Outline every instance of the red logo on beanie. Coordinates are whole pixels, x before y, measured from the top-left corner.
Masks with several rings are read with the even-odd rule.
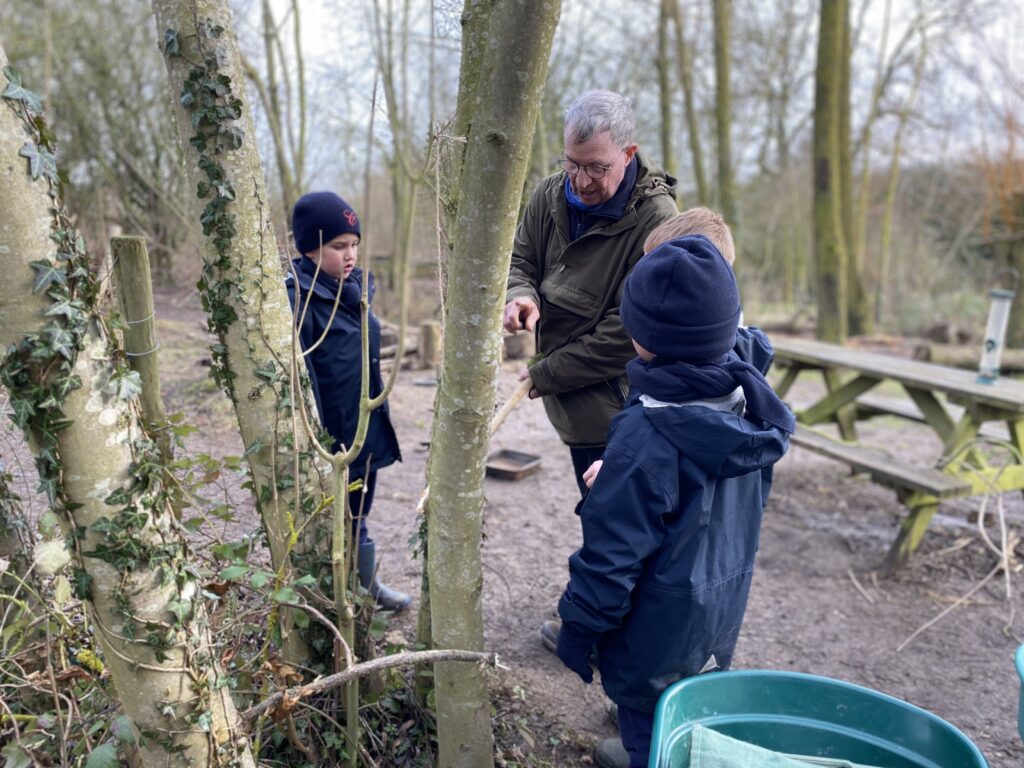
[[[356,215],[354,211],[350,209],[344,211],[344,216],[350,226],[354,227],[358,225],[358,220]]]

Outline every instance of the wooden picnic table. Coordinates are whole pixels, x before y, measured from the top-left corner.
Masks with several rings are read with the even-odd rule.
[[[974,372],[824,342],[785,338],[773,340],[776,370],[783,373],[775,389],[784,400],[798,376],[808,371],[817,371],[824,379],[826,393],[810,404],[794,409],[799,425],[793,443],[846,463],[856,471],[868,473],[874,481],[894,489],[909,511],[883,565],[888,572],[903,565],[916,549],[940,500],[1024,489],[1024,382],[1002,377],[990,383],[979,382]],[[856,421],[886,414],[928,425],[940,439],[942,447],[939,457],[898,456],[857,443]],[[993,423],[1004,423],[1009,434],[1001,440],[1010,446],[1006,462],[990,463],[980,448],[979,435],[991,436]],[[870,392],[887,381],[899,384],[907,398],[880,397]],[[837,423],[841,440],[810,427],[825,423]]]

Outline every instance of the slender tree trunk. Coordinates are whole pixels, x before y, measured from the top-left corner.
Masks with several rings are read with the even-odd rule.
[[[895,291],[896,274],[893,269],[892,248],[892,234],[902,155],[902,140],[911,116],[923,76],[928,47],[924,31],[922,31],[920,50],[915,66],[911,90],[903,107],[900,111],[897,127],[894,137],[881,225],[881,238],[879,256],[879,275],[877,293],[875,301],[877,317],[888,317],[891,309],[890,304]]]
[[[280,90],[275,52],[280,43],[278,32],[269,0],[263,0],[261,8],[266,65],[267,117],[272,128],[271,132],[275,150],[275,157],[281,191],[285,217],[287,219],[300,193],[297,189],[293,179],[291,166],[287,153],[285,136],[290,127],[281,107]]]
[[[842,229],[840,160],[839,155],[839,114],[838,99],[841,77],[842,24],[844,0],[821,0],[816,76],[813,143],[814,181],[813,192],[815,257],[817,272],[818,338],[835,342],[844,341],[847,335],[846,255]]]
[[[485,79],[491,29],[491,16],[495,9],[495,2],[465,3],[461,19],[462,27],[460,72],[456,110],[450,129],[450,135],[440,139],[439,160],[443,166],[440,179],[439,201],[442,209],[437,220],[443,234],[441,238],[442,253],[438,253],[442,306],[442,325],[447,322],[447,303],[449,260],[452,249],[456,215],[462,191],[460,181],[467,144],[466,138],[471,126],[476,95],[481,89],[480,83]],[[429,609],[431,605],[429,568],[423,568],[420,601],[421,608],[417,623],[417,643],[427,647],[435,647]],[[428,493],[423,509],[424,527],[428,529],[432,502]],[[429,535],[425,535],[422,542],[424,562],[429,562]],[[438,400],[435,395],[433,423],[438,421]],[[428,487],[433,455],[433,451],[427,462]]]
[[[692,67],[692,54],[686,41],[684,19],[682,11],[678,5],[678,0],[667,0],[674,23],[676,50],[676,59],[679,80],[682,88],[685,118],[698,205],[706,206],[712,204],[704,167],[704,154],[701,143],[699,122],[694,102]]]
[[[870,333],[872,325],[872,313],[870,307],[870,297],[864,286],[864,262],[850,245],[854,230],[854,211],[851,130],[850,77],[851,55],[851,33],[849,13],[849,0],[842,0],[840,10],[841,35],[840,60],[840,74],[838,96],[838,154],[839,162],[842,228],[844,239],[844,249],[847,254],[848,330],[853,334]]]
[[[874,86],[860,144],[861,164],[859,185],[855,210],[855,222],[848,236],[851,255],[861,267],[861,273],[871,297],[873,320],[878,321],[877,301],[879,296],[881,274],[877,259],[869,259],[867,253],[867,219],[871,201],[872,166],[871,161],[873,128],[877,118],[884,84],[884,75],[890,25],[892,0],[885,0]]]
[[[267,534],[273,566],[284,584],[292,580],[292,564],[322,577],[330,574],[330,520],[318,519],[306,524],[309,516],[332,491],[320,464],[312,459],[307,433],[294,429],[290,377],[293,318],[283,280],[250,112],[237,98],[243,93],[243,70],[227,0],[152,0],[173,93],[188,94],[213,77],[230,86],[231,94],[218,96],[218,113],[204,108],[207,92],[175,101],[178,120],[187,147],[186,168],[191,181],[204,200],[204,274],[201,285],[210,328],[220,338],[214,349],[214,371],[233,400],[254,483],[255,500]],[[307,663],[308,649],[292,628],[286,612],[281,629],[286,658],[293,663]]]
[[[714,24],[716,88],[716,112],[719,196],[722,215],[733,230],[733,235],[738,247],[740,241],[731,152],[731,92],[730,69],[731,13],[731,0],[713,0],[714,12]]]
[[[676,0],[661,0],[659,4],[658,38],[655,65],[658,74],[660,117],[660,141],[663,167],[671,175],[676,176],[676,164],[673,143],[672,94],[670,79],[669,24],[671,16],[669,6]]]
[[[444,357],[431,440],[428,560],[433,636],[435,647],[477,650],[483,647],[481,547],[484,473],[499,357],[501,312],[520,195],[528,164],[532,137],[545,82],[551,46],[560,11],[560,0],[513,0],[495,5],[490,18],[494,44],[471,88],[460,88],[459,112],[468,127],[447,289],[447,315]],[[448,663],[435,665],[439,742],[440,768],[486,768],[493,765],[493,745],[485,681],[479,668]],[[466,77],[473,58],[463,58],[461,73]],[[474,9],[474,0],[466,0],[466,14]]]
[[[1008,244],[1008,265],[1016,269],[1019,274],[1024,275],[1024,190],[1018,190],[1013,196],[1013,205],[1010,216],[1006,224],[1012,236]],[[1007,346],[1018,347],[1024,346],[1024,296],[1024,292],[1018,284],[1011,311],[1007,333]]]
[[[189,566],[186,549],[162,494],[161,472],[146,472],[147,461],[159,468],[159,458],[148,454],[136,398],[137,379],[118,361],[119,355],[95,312],[96,287],[84,267],[88,263],[81,241],[57,199],[52,149],[27,122],[25,103],[7,100],[0,104],[0,246],[5,277],[0,283],[0,347],[6,351],[1,370],[19,423],[35,447],[41,482],[74,537],[75,579],[122,706],[144,737],[140,744],[141,765],[210,766],[233,760],[244,766],[255,766],[227,688],[220,686],[200,585]],[[41,167],[18,156],[28,150],[43,161]],[[0,69],[7,62],[0,50]]]

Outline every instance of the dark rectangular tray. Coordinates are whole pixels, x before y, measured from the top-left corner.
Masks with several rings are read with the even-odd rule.
[[[488,454],[486,466],[486,474],[492,477],[510,480],[518,480],[539,470],[541,462],[541,457],[537,455],[508,449],[501,449]]]

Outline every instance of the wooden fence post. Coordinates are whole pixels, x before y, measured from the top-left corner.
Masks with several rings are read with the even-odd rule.
[[[436,369],[441,360],[442,350],[442,338],[440,324],[437,320],[428,320],[421,323],[419,331],[419,346],[420,368]]]
[[[124,324],[124,349],[131,367],[140,376],[142,388],[140,399],[143,421],[155,439],[165,465],[169,466],[173,458],[170,435],[165,427],[167,419],[161,392],[157,353],[160,345],[155,332],[155,314],[149,258],[144,238],[126,236],[111,238],[112,278]],[[171,493],[176,516],[180,516],[180,501],[177,493]]]

